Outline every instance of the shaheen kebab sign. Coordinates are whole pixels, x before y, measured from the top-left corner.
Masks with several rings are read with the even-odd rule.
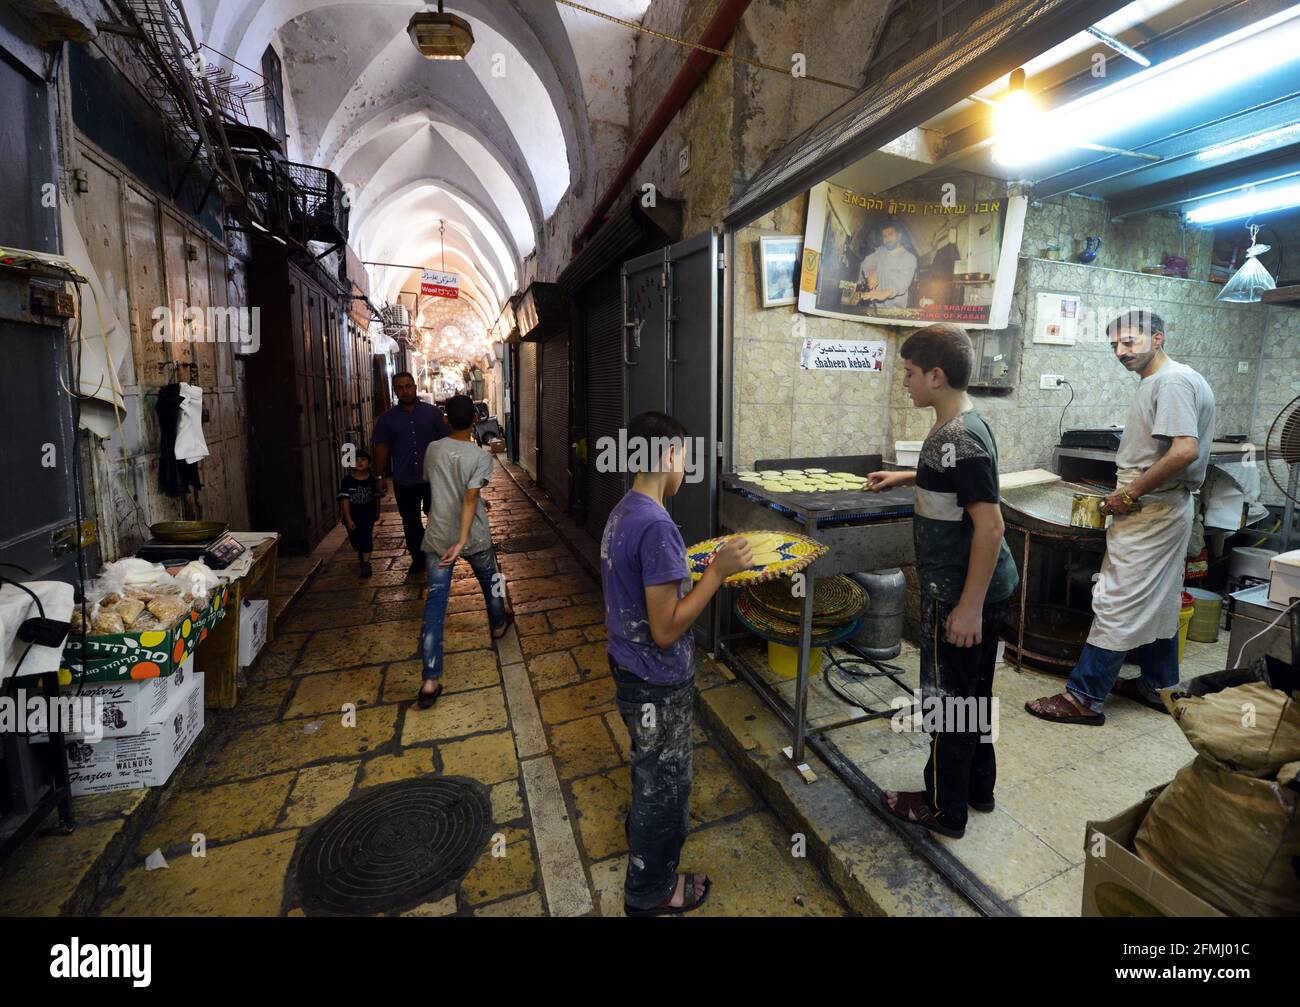
[[[429,296],[451,298],[459,298],[459,274],[437,271],[423,268],[421,282],[421,296]]]

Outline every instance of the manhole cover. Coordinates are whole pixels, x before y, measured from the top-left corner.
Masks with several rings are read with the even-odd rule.
[[[521,536],[505,539],[496,545],[497,552],[505,553],[519,553],[544,550],[556,545],[555,535],[543,534],[528,536]]]
[[[304,912],[309,914],[368,915],[412,907],[429,900],[437,891],[464,877],[485,847],[491,824],[490,804],[485,788],[470,780],[430,777],[387,784],[346,802],[325,819],[301,848],[296,872]]]

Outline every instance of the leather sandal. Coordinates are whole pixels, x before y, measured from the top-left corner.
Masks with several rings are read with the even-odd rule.
[[[692,911],[700,907],[706,900],[711,889],[711,880],[705,877],[701,889],[696,889],[695,874],[683,872],[678,875],[683,877],[683,904],[679,906],[669,905],[676,892],[676,888],[664,903],[656,907],[645,909],[633,907],[625,903],[624,910],[627,917],[645,917],[680,914]]]
[[[881,805],[889,813],[906,822],[920,825],[949,838],[958,839],[964,837],[965,827],[956,828],[941,821],[938,815],[928,804],[927,794],[923,791],[915,792],[903,792],[885,791],[881,799]],[[888,799],[892,794],[896,799],[892,807]]]
[[[1080,724],[1092,726],[1102,726],[1105,721],[1105,715],[1099,712],[1083,713],[1067,695],[1059,694],[1025,702],[1025,709],[1033,716],[1051,722],[1067,724]]]

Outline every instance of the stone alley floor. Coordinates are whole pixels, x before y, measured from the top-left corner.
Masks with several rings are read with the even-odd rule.
[[[629,796],[628,737],[614,709],[614,688],[605,659],[602,594],[531,501],[498,464],[487,491],[493,535],[518,622],[494,649],[478,584],[465,564],[459,563],[447,623],[446,691],[434,709],[420,712],[413,701],[421,679],[417,648],[425,582],[408,580],[397,513],[386,510],[376,531],[375,575],[359,581],[354,556],[344,539],[280,621],[275,641],[253,666],[236,709],[214,719],[208,744],[193,759],[128,857],[126,869],[93,909],[106,915],[302,915],[289,874],[295,848],[303,835],[343,802],[381,784],[428,774],[470,777],[490,788],[494,833],[504,836],[504,857],[486,849],[454,892],[406,911],[404,915],[622,915],[623,823]],[[849,911],[811,862],[791,855],[791,837],[706,732],[697,725],[690,833],[682,864],[709,872],[715,887],[701,915],[842,915]],[[169,868],[147,871],[142,861],[155,848],[166,856]],[[195,833],[205,836],[206,857],[190,855]],[[343,727],[341,709],[356,706],[355,727]],[[702,677],[719,675],[703,658]]]

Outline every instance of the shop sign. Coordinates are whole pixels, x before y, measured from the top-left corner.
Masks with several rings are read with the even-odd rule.
[[[421,296],[453,298],[459,298],[459,274],[437,271],[423,268],[421,282]]]
[[[880,373],[884,368],[886,344],[883,340],[858,341],[830,340],[807,338],[803,343],[800,358],[801,369],[826,370],[861,371]]]

